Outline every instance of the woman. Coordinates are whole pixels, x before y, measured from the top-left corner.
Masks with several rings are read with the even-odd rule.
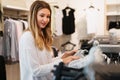
[[[51,27],[51,10],[49,4],[43,1],[38,1],[38,0],[32,3],[34,4],[31,5],[29,17],[29,29],[24,32],[20,40],[19,45],[19,52],[20,68],[20,72],[21,80],[54,80],[52,79],[53,77],[51,73],[51,70],[54,69],[54,65],[60,64],[59,63],[59,62],[63,62],[63,63],[67,64],[72,61],[80,58],[76,56],[72,56],[75,52],[76,51],[65,52],[62,57],[58,57],[54,58],[52,56],[52,51],[51,47],[52,42]]]

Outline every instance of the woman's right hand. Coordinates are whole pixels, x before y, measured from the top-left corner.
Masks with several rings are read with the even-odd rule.
[[[67,64],[74,60],[80,59],[80,57],[76,56],[69,56],[65,58],[62,58],[64,64]]]
[[[65,58],[69,56],[73,56],[78,50],[73,50],[71,51],[66,51],[64,52],[62,57],[60,58]]]

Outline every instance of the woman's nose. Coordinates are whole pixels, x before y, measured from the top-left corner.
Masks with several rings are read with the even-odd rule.
[[[48,18],[44,17],[43,19],[46,23],[48,20]]]

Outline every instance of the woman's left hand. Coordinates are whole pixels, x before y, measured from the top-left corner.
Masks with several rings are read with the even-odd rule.
[[[66,58],[66,57],[74,55],[78,50],[71,50],[73,51],[68,51],[64,52],[62,57],[60,58]]]

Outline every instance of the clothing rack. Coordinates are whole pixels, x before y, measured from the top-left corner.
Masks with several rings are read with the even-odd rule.
[[[111,59],[110,60],[110,62],[106,64],[120,64],[120,45],[118,44],[119,45],[106,44],[101,44],[99,45],[101,50],[103,53],[104,54],[108,57],[107,58]]]
[[[27,16],[28,11],[21,10],[17,9],[13,9],[4,7],[3,9],[4,15],[3,13],[4,23],[4,29],[3,33],[4,31],[3,39],[3,43],[4,43],[3,47],[4,51],[3,49],[3,55],[5,58],[5,62],[8,64],[16,63],[19,62],[19,55],[18,57],[19,53],[19,48],[18,44],[21,36],[24,30],[27,29],[28,25],[27,24],[27,20],[28,14]],[[18,33],[19,31],[19,35]]]
[[[6,7],[3,7],[3,18],[7,18],[18,19],[26,20],[27,22],[28,16],[28,11],[26,10],[14,9]]]
[[[28,21],[27,16],[25,17],[19,17],[21,16],[17,17],[19,16],[7,15],[3,15],[3,19],[5,22],[6,19],[10,19],[19,20],[23,20]]]

